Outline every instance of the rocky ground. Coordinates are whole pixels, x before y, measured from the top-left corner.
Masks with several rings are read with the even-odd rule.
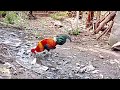
[[[67,24],[64,24],[66,22],[63,22],[63,27],[62,28],[54,27],[54,25],[51,18],[44,18],[34,21],[30,21],[29,26],[30,24],[30,28],[34,27],[34,30],[19,30],[12,28],[1,28],[0,31],[0,78],[2,79],[6,78],[11,79],[108,79],[119,79],[120,77],[120,57],[119,52],[115,52],[111,51],[109,45],[107,44],[108,40],[108,36],[103,36],[100,40],[96,40],[97,35],[91,35],[91,32],[87,31],[83,28],[81,28],[81,32],[80,35],[76,36],[71,36],[73,42],[70,43],[69,40],[65,45],[61,46],[57,46],[57,48],[56,49],[51,51],[52,55],[50,57],[46,56],[45,57],[45,58],[40,60],[42,64],[38,64],[32,65],[31,62],[34,58],[30,56],[30,49],[35,46],[37,42],[40,39],[36,39],[36,32],[43,36],[44,37],[51,37],[59,33],[63,33],[65,30],[65,28],[69,28]]]

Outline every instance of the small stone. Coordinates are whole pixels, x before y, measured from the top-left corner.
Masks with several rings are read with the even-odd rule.
[[[76,66],[80,66],[80,64],[78,63],[76,63]]]
[[[114,64],[116,62],[114,60],[110,60],[110,64]]]
[[[51,70],[56,71],[54,70],[58,70],[55,68],[51,68]]]
[[[63,65],[70,63],[70,61],[65,61],[64,60]]]
[[[87,65],[87,70],[85,71],[91,71],[95,69],[96,68],[92,66],[94,65],[89,65],[88,67]]]
[[[32,65],[36,64],[36,57],[31,63]]]
[[[47,79],[51,79],[51,77],[47,77]]]
[[[63,68],[57,67],[56,68],[56,69],[61,70]]]
[[[61,62],[56,62],[57,65],[61,65],[63,63]]]
[[[17,72],[12,73],[15,75],[17,75]]]
[[[85,52],[85,50],[78,50],[81,52]]]
[[[104,56],[100,55],[99,54],[100,59],[104,59]]]
[[[95,74],[99,72],[99,70],[95,70],[91,72],[91,73]]]
[[[73,77],[72,73],[69,73],[69,77]]]
[[[116,63],[120,64],[120,62],[116,59],[112,60],[110,60],[111,65],[112,64]]]
[[[84,65],[80,65],[81,68],[86,66]]]
[[[102,80],[103,78],[105,77],[101,74],[99,75]]]
[[[87,67],[85,67],[79,70],[81,71],[79,72],[84,73],[85,72]]]
[[[50,63],[47,63],[48,68],[49,67],[53,67],[54,66]]]
[[[31,46],[30,44],[26,44],[24,45]]]
[[[80,67],[76,67],[76,70],[79,71]]]
[[[77,54],[74,54],[74,56],[77,56]]]
[[[86,72],[92,71],[96,68],[91,65],[87,65],[89,66],[86,66],[81,69],[80,68],[80,72],[83,72],[81,73]]]
[[[114,59],[115,62],[119,64],[120,64],[120,62],[116,59]]]
[[[42,66],[41,69],[45,71],[48,70],[48,67],[44,66]]]
[[[95,47],[99,47],[99,45],[94,45]]]
[[[91,78],[87,76],[85,77],[83,78],[85,79],[89,79]]]
[[[89,34],[85,34],[85,36],[89,36]]]

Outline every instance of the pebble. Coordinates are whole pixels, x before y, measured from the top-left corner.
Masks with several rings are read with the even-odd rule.
[[[22,53],[25,55],[29,55],[30,54],[26,52]]]
[[[81,68],[85,67],[85,65],[80,65]]]
[[[110,64],[114,64],[115,62],[116,61],[110,60]]]
[[[71,61],[66,61],[62,63],[64,64],[63,65],[67,64]]]
[[[30,44],[26,44],[24,45],[31,46]]]
[[[75,71],[76,70],[79,71],[80,67],[76,67]]]
[[[56,62],[57,65],[61,65],[63,63],[61,62]]]
[[[63,68],[57,67],[56,68],[56,69],[61,70]]]
[[[47,69],[48,71],[48,67],[46,66],[42,66],[42,70],[46,71]]]
[[[73,77],[72,73],[69,73],[69,77]]]
[[[56,61],[51,61],[53,63]]]
[[[78,66],[80,66],[80,64],[78,63],[75,64]]]
[[[98,45],[93,45],[96,47],[101,47]]]
[[[101,74],[99,75],[102,80],[103,78],[105,77]]]
[[[81,77],[81,75],[79,74],[75,74],[75,76],[77,76]]]
[[[83,78],[85,79],[89,79],[91,78],[87,76],[85,77]]]
[[[32,65],[36,64],[36,57],[31,63]]]
[[[112,60],[110,60],[110,63],[113,64],[115,63],[120,64],[120,62],[116,59]]]
[[[77,54],[74,54],[74,56],[77,56]]]
[[[99,72],[99,70],[95,70],[91,72],[91,73],[95,74]]]
[[[104,56],[100,55],[99,56],[100,59],[104,59]]]
[[[51,68],[51,70],[56,71],[54,70],[58,70],[55,68]]]
[[[83,72],[81,73],[86,72],[87,72],[95,70],[95,67],[91,66],[93,65],[89,65],[87,66],[86,66],[81,69],[80,68],[80,72]]]

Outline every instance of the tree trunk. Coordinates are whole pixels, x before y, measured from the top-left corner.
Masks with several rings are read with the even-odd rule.
[[[75,21],[76,25],[76,29],[78,29],[79,22],[78,24],[79,20],[79,11],[76,11],[76,23]]]
[[[89,11],[88,14],[88,16],[86,24],[86,28],[88,28],[91,24],[91,20],[93,19],[94,15],[94,11]]]

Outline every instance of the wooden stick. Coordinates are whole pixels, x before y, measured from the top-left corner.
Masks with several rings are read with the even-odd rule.
[[[100,19],[96,22],[96,24],[95,24],[95,31],[101,22],[110,14],[110,13],[107,12],[103,15],[102,19]],[[107,13],[108,13],[108,14]],[[106,14],[107,14],[107,15]],[[106,16],[105,16],[106,15]]]
[[[97,40],[101,38],[100,37],[109,32],[111,29],[113,25],[114,21],[111,21],[109,27],[103,31],[103,33],[99,36],[98,36]]]
[[[110,12],[112,13],[110,14],[102,21],[98,27],[94,32],[94,34],[97,34],[104,26],[106,24],[110,21],[115,17],[117,11],[112,11],[114,12]]]
[[[113,19],[110,23],[109,28],[109,29],[105,34],[106,36],[108,32],[110,32],[112,27],[114,23]]]

